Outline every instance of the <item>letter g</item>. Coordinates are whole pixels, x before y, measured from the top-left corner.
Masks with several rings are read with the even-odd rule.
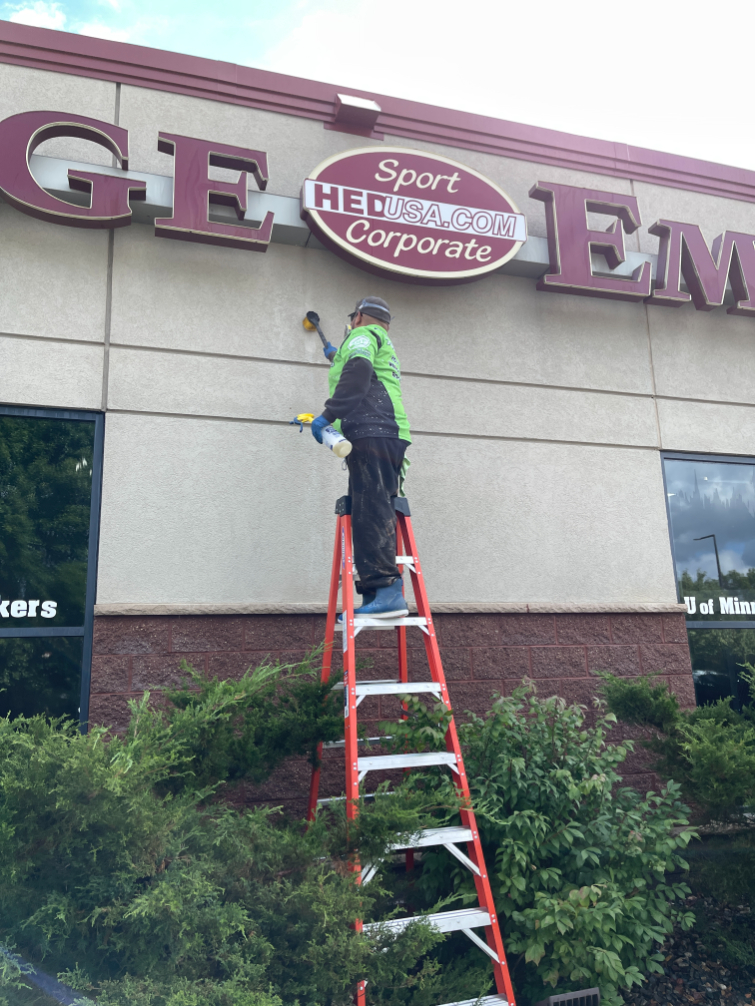
[[[49,194],[39,185],[31,173],[29,159],[36,148],[46,140],[56,137],[77,137],[96,143],[114,154],[125,170],[128,164],[128,131],[107,122],[62,112],[35,111],[16,114],[0,121],[0,190],[6,201],[22,212],[38,218],[63,225],[92,228],[109,228],[131,224],[130,192],[136,198],[145,198],[146,182],[96,172],[68,171],[70,188],[91,193],[91,205],[87,207],[72,204]]]

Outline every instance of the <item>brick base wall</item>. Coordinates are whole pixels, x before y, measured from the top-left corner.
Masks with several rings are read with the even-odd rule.
[[[437,614],[434,619],[452,703],[458,714],[466,710],[482,713],[489,708],[494,693],[510,694],[525,676],[535,681],[539,696],[554,695],[589,706],[597,691],[596,671],[606,670],[628,676],[658,672],[686,708],[695,702],[684,614]],[[205,616],[99,616],[95,619],[90,708],[90,721],[122,729],[128,720],[127,699],[180,683],[182,659],[212,677],[236,678],[268,659],[295,662],[324,638],[325,617],[314,615]],[[310,770],[305,763],[286,766],[262,788],[246,790],[246,799],[286,804],[293,813],[303,810]],[[362,679],[395,677],[397,670],[394,632],[363,632],[357,637],[358,673]],[[395,697],[367,698],[360,706],[360,721],[369,729],[379,721],[398,717],[399,705]],[[641,788],[658,784],[649,771],[646,751],[640,749],[624,763],[625,780]],[[322,797],[343,792],[343,758],[330,751],[323,773]],[[429,676],[421,635],[410,630],[408,634],[410,674],[418,681]],[[614,741],[637,735],[629,728],[619,726],[611,735]]]

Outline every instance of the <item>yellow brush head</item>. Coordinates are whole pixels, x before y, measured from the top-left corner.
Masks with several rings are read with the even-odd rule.
[[[304,413],[296,415],[296,421],[305,424],[311,424],[314,418],[315,418],[314,414],[308,413]]]
[[[305,317],[303,320],[303,327],[308,331],[316,331],[315,326]]]

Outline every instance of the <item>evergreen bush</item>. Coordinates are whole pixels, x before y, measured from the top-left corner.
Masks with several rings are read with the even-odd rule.
[[[643,744],[657,755],[656,770],[667,779],[675,778],[680,784],[685,798],[695,803],[705,819],[718,821],[741,820],[755,806],[755,708],[746,705],[739,711],[733,708],[731,697],[689,711],[680,709],[677,699],[663,683],[657,683],[652,676],[632,679],[604,675],[603,690],[609,707],[621,721],[651,728],[652,732]],[[751,697],[755,702],[755,667],[745,663],[743,676],[748,683]]]
[[[104,1006],[291,1006],[295,1003],[348,1006],[358,979],[369,979],[372,1003],[429,1006],[462,989],[466,978],[444,973],[427,952],[443,938],[424,924],[412,925],[398,941],[381,932],[371,939],[353,929],[354,918],[369,916],[382,888],[360,890],[353,882],[343,814],[325,815],[308,831],[257,808],[242,813],[213,801],[225,777],[263,779],[287,754],[304,754],[342,730],[342,704],[312,683],[309,665],[298,668],[264,667],[235,682],[189,682],[198,688],[176,692],[177,706],[151,708],[148,695],[132,705],[131,724],[122,738],[95,727],[83,736],[74,724],[37,718],[0,719],[0,941],[65,977]],[[359,819],[364,840],[352,828],[349,842],[383,850],[389,834],[415,831],[429,821],[425,798],[408,787],[404,795],[366,802]],[[0,984],[13,982],[13,968],[4,967]],[[276,708],[287,728],[282,732]]]

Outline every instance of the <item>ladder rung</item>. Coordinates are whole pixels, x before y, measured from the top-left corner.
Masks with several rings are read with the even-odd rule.
[[[434,928],[441,932],[448,932],[461,931],[477,927],[489,925],[491,921],[489,913],[481,908],[472,908],[415,917],[389,920],[382,923],[373,923],[364,925],[364,931],[368,932],[381,926],[394,932],[401,932],[412,922],[424,920]]]
[[[473,835],[471,829],[460,826],[451,826],[441,828],[425,829],[409,837],[406,841],[389,845],[390,852],[405,849],[411,849],[436,846],[444,846],[451,843],[462,842],[469,842],[473,840]]]
[[[426,752],[422,753],[407,753],[373,756],[358,757],[358,770],[360,782],[369,771],[402,768],[402,769],[446,765],[457,771],[456,756],[450,752]]]
[[[477,864],[458,848],[455,843],[473,841],[472,829],[461,827],[446,827],[448,828],[429,829],[419,832],[408,840],[408,844],[404,843],[398,843],[389,847],[390,852],[408,848],[419,848],[431,846],[442,846],[456,858],[466,867],[478,876],[482,875],[481,871]]]
[[[419,616],[405,616],[381,619],[355,615],[354,620],[354,628],[358,630],[367,628],[372,629],[386,629],[404,626],[417,626],[421,628],[427,626],[427,619]],[[336,622],[335,627],[335,631],[342,631],[343,627],[343,622]]]
[[[338,796],[340,797],[320,798],[316,801],[318,805],[340,802],[345,802],[348,798],[346,796]],[[361,798],[366,800],[375,798],[379,794],[373,793],[365,793]],[[393,791],[385,792],[381,795],[388,796],[395,795]]]
[[[381,695],[392,695],[428,693],[441,695],[441,687],[439,683],[433,682],[401,682],[393,679],[356,682],[356,696],[361,697]],[[344,689],[343,681],[335,684],[334,689]]]
[[[380,735],[366,738],[357,738],[357,743],[371,743],[380,742],[392,739],[392,735]],[[323,743],[323,750],[340,749],[345,749],[345,740],[338,740],[340,741],[326,742]]]
[[[444,1004],[441,1006],[508,1006],[508,1000],[502,995],[493,995],[480,998]]]

